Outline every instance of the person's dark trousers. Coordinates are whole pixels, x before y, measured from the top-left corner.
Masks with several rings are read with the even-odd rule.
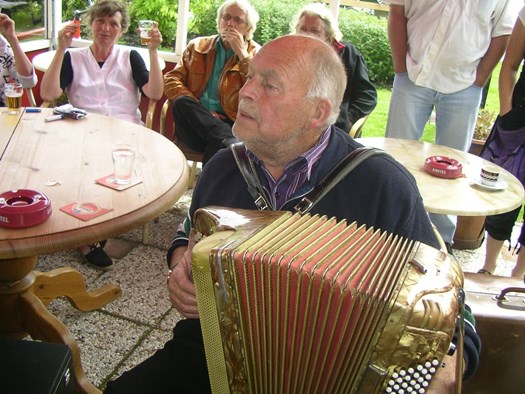
[[[194,99],[188,96],[181,96],[174,100],[172,108],[176,134],[179,139],[192,149],[200,152],[204,152],[203,165],[219,150],[228,146],[232,143],[237,142],[232,133],[232,121],[224,121],[213,116],[211,112]]]
[[[153,393],[158,394],[171,393],[211,393],[210,385],[200,324],[200,320],[189,319],[178,322],[173,331],[173,338],[166,343],[163,349],[157,351],[150,357],[137,366],[121,375],[118,379],[109,382],[104,392],[106,394],[136,394]]]

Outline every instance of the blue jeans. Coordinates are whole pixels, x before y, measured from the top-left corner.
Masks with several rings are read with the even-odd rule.
[[[419,140],[434,108],[436,113],[436,130],[435,143],[465,151],[470,147],[482,94],[482,88],[474,85],[455,93],[445,94],[428,88],[417,86],[410,80],[407,73],[399,73],[395,75],[386,131],[386,137]],[[455,229],[455,216],[429,214],[430,218],[440,233],[444,241],[451,244]]]

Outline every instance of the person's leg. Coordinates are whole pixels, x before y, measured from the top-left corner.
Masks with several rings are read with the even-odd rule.
[[[399,73],[395,75],[389,110],[386,132],[386,137],[395,138],[401,138],[415,140],[419,140],[422,136],[425,125],[431,114],[436,93],[432,90],[427,88],[416,86],[408,77],[408,73]]]
[[[505,240],[510,241],[514,224],[519,214],[521,207],[519,207],[512,211],[497,215],[491,215],[486,217],[485,222],[485,226],[487,234],[486,247],[486,253],[484,265],[479,272],[488,273],[493,273],[497,265],[497,260],[500,254],[501,248]]]
[[[451,147],[463,151],[468,151],[471,144],[482,94],[482,88],[473,85],[456,93],[444,94],[438,94],[435,106],[436,114],[436,144]]]
[[[216,151],[227,146],[232,142],[236,141],[231,130],[232,122],[224,121],[216,117],[207,109],[194,99],[187,96],[182,96],[174,100],[172,108],[176,134],[178,138],[191,148],[198,151],[205,153],[205,161],[211,157]]]
[[[159,350],[152,356],[140,364],[123,374],[115,380],[108,382],[104,394],[133,394],[154,393],[158,394],[169,393],[210,393],[211,391],[205,356],[201,330],[199,320],[189,319],[180,321],[173,330],[173,338],[165,344],[164,348]]]
[[[466,152],[470,147],[480,102],[481,98],[482,88],[476,86],[472,86],[468,88],[455,93],[447,94],[438,93],[435,105],[436,117],[436,133],[435,142],[436,144],[455,148]],[[452,244],[456,226],[456,217],[451,215],[431,215],[431,219],[447,244]]]
[[[486,252],[484,264],[483,268],[477,273],[488,273],[493,274],[496,268],[497,264],[497,260],[500,254],[504,241],[502,240],[497,240],[492,237],[488,234],[486,241]]]
[[[518,241],[520,249],[517,257],[517,261],[515,266],[512,271],[511,275],[514,277],[524,278],[525,272],[525,222],[521,228],[520,237],[519,235]]]

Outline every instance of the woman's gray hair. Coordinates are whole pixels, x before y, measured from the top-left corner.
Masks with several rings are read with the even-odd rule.
[[[248,28],[246,35],[246,39],[253,39],[253,34],[256,30],[256,26],[259,20],[259,15],[254,7],[246,0],[227,0],[221,5],[217,11],[217,17],[216,21],[217,25],[217,30],[219,30],[220,23],[221,19],[224,9],[225,9],[233,5],[237,6],[246,13],[246,21]]]
[[[312,79],[307,92],[307,99],[326,99],[332,104],[331,113],[327,121],[326,127],[336,122],[340,111],[340,107],[347,84],[347,75],[343,64],[340,58],[332,48],[321,40],[315,37],[304,36],[324,43],[324,45],[316,47],[311,53],[311,57],[309,60],[309,66],[312,67]]]
[[[117,0],[101,0],[94,3],[88,10],[86,14],[87,21],[89,26],[90,26],[96,18],[108,16],[112,17],[119,11],[122,17],[121,24],[122,33],[127,32],[130,22],[128,8],[127,4],[121,1]]]
[[[339,41],[342,39],[343,35],[339,28],[337,20],[334,17],[331,11],[322,3],[312,3],[306,5],[300,9],[292,19],[290,26],[290,32],[293,33],[300,34],[299,27],[300,29],[300,21],[303,16],[316,16],[320,18],[323,24],[323,27],[331,43],[335,40]]]

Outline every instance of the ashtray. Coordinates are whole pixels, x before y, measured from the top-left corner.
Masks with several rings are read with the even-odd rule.
[[[25,228],[35,226],[42,223],[48,219],[52,212],[51,202],[47,196],[37,191],[25,189],[19,189],[5,192],[0,195],[0,227],[13,228]]]
[[[454,179],[462,176],[462,164],[455,159],[444,156],[432,156],[425,159],[424,170],[431,175],[438,177],[449,179]]]

